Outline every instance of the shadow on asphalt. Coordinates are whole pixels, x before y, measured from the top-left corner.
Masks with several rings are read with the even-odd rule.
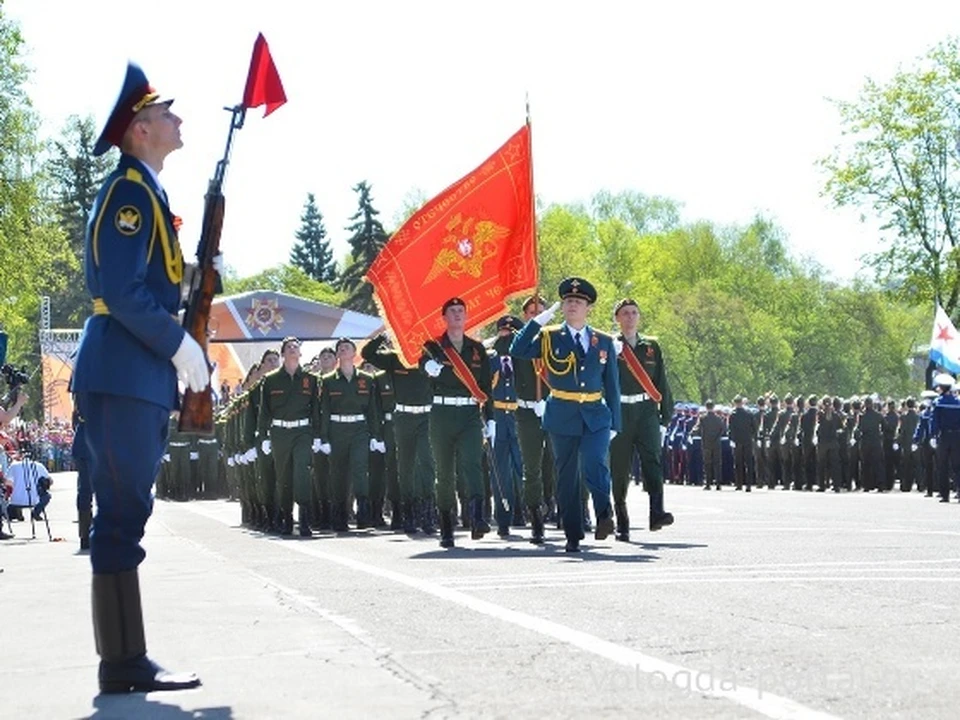
[[[234,716],[231,707],[215,707],[186,710],[176,705],[153,701],[143,694],[134,693],[126,695],[98,695],[92,700],[96,711],[86,720],[116,720],[134,718],[145,720],[232,720]]]
[[[604,548],[593,548],[588,545],[581,545],[580,553],[566,553],[563,544],[548,544],[542,546],[524,545],[513,545],[496,547],[456,546],[450,549],[439,549],[414,555],[409,559],[442,560],[477,560],[502,559],[512,557],[549,557],[553,559],[568,559],[574,561],[589,561],[623,563],[645,563],[660,559],[655,555],[625,555],[612,553]]]

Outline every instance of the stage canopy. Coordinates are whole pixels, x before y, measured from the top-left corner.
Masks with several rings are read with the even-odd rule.
[[[385,329],[381,318],[278,292],[259,290],[235,295],[215,298],[211,308],[209,354],[216,367],[214,378],[220,382],[227,381],[232,388],[245,376],[247,369],[258,360],[267,348],[279,349],[280,341],[286,336],[295,336],[302,341],[302,360],[305,364],[324,346],[341,337],[361,340],[375,336]]]

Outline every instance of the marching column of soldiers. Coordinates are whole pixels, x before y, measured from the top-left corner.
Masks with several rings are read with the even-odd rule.
[[[496,321],[497,335],[484,344],[466,334],[467,306],[461,298],[451,298],[440,309],[446,332],[425,344],[418,366],[407,366],[384,334],[364,344],[358,368],[354,341],[342,337],[305,367],[300,364],[300,341],[285,337],[279,351],[268,349],[218,415],[213,439],[176,433],[176,413],[171,416],[171,434],[158,485],[158,496],[173,500],[226,498],[239,502],[242,526],[266,533],[310,537],[314,531],[349,532],[384,527],[387,507],[392,531],[439,536],[441,547],[454,547],[457,526],[479,540],[495,525],[499,538],[511,539],[511,528],[530,526],[530,543],[544,544],[546,523],[553,523],[567,535],[567,552],[579,552],[579,543],[592,526],[588,499],[593,498],[596,538],[629,541],[631,524],[626,507],[629,474],[641,475],[650,501],[649,530],[658,530],[674,522],[663,501],[664,466],[660,448],[673,407],[657,340],[637,334],[639,307],[626,298],[618,306],[623,332],[617,339],[585,324],[597,293],[583,278],[567,278],[559,287],[560,300],[550,309],[538,294],[523,301],[523,320],[507,315]],[[560,325],[547,324],[562,304],[565,319]]]
[[[915,490],[949,503],[951,490],[960,494],[960,401],[957,397],[958,384],[950,374],[940,373],[933,378],[933,388],[922,392],[919,398],[882,401],[875,397],[849,398],[786,395],[782,402],[773,392],[759,397],[751,408],[745,396],[734,397],[732,409],[718,408],[711,399],[701,406],[679,402],[675,407],[661,448],[669,482],[719,490],[723,485],[750,493],[753,487],[802,491],[842,491],[889,492],[898,486],[903,493]]]

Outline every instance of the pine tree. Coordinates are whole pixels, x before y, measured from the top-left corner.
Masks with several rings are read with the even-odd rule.
[[[61,138],[52,143],[53,157],[47,162],[47,171],[54,184],[54,199],[59,219],[59,224],[67,240],[74,262],[65,263],[57,270],[66,276],[67,282],[61,291],[51,293],[51,318],[53,327],[80,327],[89,312],[89,300],[85,284],[83,268],[86,224],[99,187],[116,162],[116,155],[114,151],[99,157],[93,156],[91,152],[98,134],[93,117],[70,116],[61,133]]]
[[[336,267],[323,221],[323,217],[317,207],[314,194],[309,192],[301,219],[301,226],[296,235],[297,240],[290,252],[290,263],[304,271],[308,276],[320,282],[333,283],[336,279]]]
[[[350,219],[354,223],[346,228],[352,234],[349,240],[351,248],[351,262],[340,277],[340,288],[349,294],[344,307],[361,312],[376,315],[378,311],[372,297],[372,286],[362,279],[365,274],[389,238],[381,223],[376,216],[380,214],[372,205],[371,189],[366,181],[362,181],[352,189],[359,194],[359,209]]]

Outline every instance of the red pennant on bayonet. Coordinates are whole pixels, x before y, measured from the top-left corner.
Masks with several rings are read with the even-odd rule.
[[[270,53],[268,45],[262,33],[260,33],[255,43],[245,88],[243,100],[243,106],[248,109],[266,105],[264,118],[285,103],[287,99],[277,70]]]

